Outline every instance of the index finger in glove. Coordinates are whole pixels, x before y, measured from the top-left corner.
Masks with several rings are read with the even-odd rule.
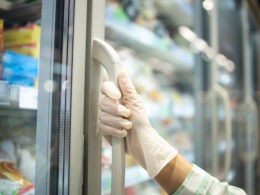
[[[118,100],[121,98],[121,92],[119,90],[112,81],[104,81],[101,87],[101,92],[105,95],[111,98],[111,99]]]

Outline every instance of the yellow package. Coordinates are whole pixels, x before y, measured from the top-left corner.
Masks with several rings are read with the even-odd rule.
[[[41,30],[40,26],[33,24],[35,25],[30,25],[22,27],[20,27],[8,30],[4,32],[4,48],[16,47],[27,44],[36,44],[34,43],[40,44],[40,34]]]
[[[2,19],[0,19],[0,53],[4,52],[3,51],[3,32],[4,24],[3,26],[4,23]]]

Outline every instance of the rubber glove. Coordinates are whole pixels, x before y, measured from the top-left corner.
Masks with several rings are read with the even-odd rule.
[[[153,178],[178,154],[177,150],[164,140],[151,125],[140,97],[137,93],[135,88],[128,76],[124,72],[118,73],[118,84],[121,91],[121,95],[120,92],[112,82],[106,81],[103,84],[101,90],[105,97],[100,100],[100,107],[101,111],[100,118],[100,130],[106,135],[110,135],[120,137],[126,136],[126,152],[130,154],[144,169],[146,169],[150,177]],[[117,102],[121,96],[122,94],[122,105]]]

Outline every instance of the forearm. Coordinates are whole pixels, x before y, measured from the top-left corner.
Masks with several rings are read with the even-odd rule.
[[[174,192],[181,186],[185,179],[192,169],[192,165],[179,154],[169,162],[159,173],[155,178],[155,179],[166,192],[169,193],[169,194]]]

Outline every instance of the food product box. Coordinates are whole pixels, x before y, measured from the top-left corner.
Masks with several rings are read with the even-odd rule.
[[[15,195],[22,194],[29,194],[29,192],[33,192],[34,191],[34,187],[32,183],[26,178],[23,175],[13,160],[12,154],[11,150],[7,150],[2,146],[1,145],[0,152],[0,194],[11,194]]]
[[[4,33],[4,49],[29,56],[39,59],[40,51],[40,34],[41,30],[40,26],[34,24],[34,25],[25,26],[7,30]]]
[[[35,82],[35,80],[38,76],[38,63],[39,61],[35,58],[16,53],[9,51],[5,51],[3,57],[3,80],[8,81],[10,85],[11,84],[14,84],[28,86],[34,86]]]
[[[2,78],[2,68],[3,64],[2,66],[2,60],[3,46],[3,41],[4,43],[3,36],[3,30],[4,26],[3,25],[4,23],[2,19],[0,19],[0,81]]]
[[[22,26],[24,27],[19,27],[12,29],[4,31],[4,46],[5,50],[7,48],[29,44],[39,44],[40,42],[40,35],[41,29],[39,25],[33,24],[34,25]]]
[[[3,51],[3,41],[4,43],[3,36],[3,32],[4,24],[3,26],[4,23],[2,19],[0,19],[0,53],[4,52]]]

